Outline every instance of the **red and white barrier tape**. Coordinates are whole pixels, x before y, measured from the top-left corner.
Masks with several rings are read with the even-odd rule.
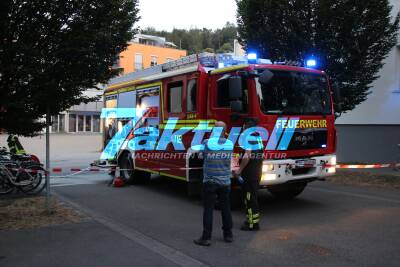
[[[391,164],[345,164],[329,165],[331,164],[319,165],[325,168],[332,168],[334,167],[338,169],[368,169],[391,168],[400,168],[400,163],[393,163]],[[68,177],[76,175],[85,172],[109,172],[117,169],[116,167],[98,168],[89,167],[87,168],[52,168],[51,173],[73,172],[71,174],[63,176],[56,176],[59,177]],[[37,170],[29,169],[17,168],[11,170],[18,171],[24,171],[30,173],[37,173],[41,172],[45,173],[45,170]],[[183,170],[187,170],[188,168],[162,168],[154,170],[157,171]],[[300,167],[307,168],[312,168],[317,166],[309,164],[310,165],[304,164],[306,165]],[[197,167],[193,168],[188,169],[191,170],[202,169],[202,167]],[[120,171],[129,170],[131,169],[118,169]],[[291,165],[288,166],[292,166],[295,168],[295,164]]]
[[[338,169],[370,169],[389,168],[398,168],[400,167],[400,163],[394,163],[390,164],[344,164],[330,165],[328,164],[323,166],[327,168],[334,167]]]
[[[328,168],[334,167],[340,169],[367,169],[390,168],[395,168],[400,167],[400,163],[394,164],[358,164],[357,165],[353,164],[342,164],[332,165],[328,164],[322,165],[318,165],[323,167]],[[108,172],[113,169],[116,169],[116,167],[111,167],[109,168],[52,168],[51,173],[73,172]],[[194,168],[159,168],[155,171],[173,170],[202,169],[202,167],[196,167]],[[40,170],[24,169],[11,169],[13,170],[30,172],[32,173],[41,172]],[[315,165],[310,164],[306,164],[300,167],[308,168],[315,167]],[[118,169],[121,170],[131,170],[129,169]],[[292,165],[295,166],[295,164]],[[282,165],[284,164],[279,164]]]

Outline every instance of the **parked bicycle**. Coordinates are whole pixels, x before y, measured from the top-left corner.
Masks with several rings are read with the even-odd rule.
[[[397,144],[398,150],[397,156],[398,155],[396,160],[397,160],[394,164],[393,170],[395,171],[399,171],[400,173],[400,165],[396,165],[399,164],[400,164],[400,144]]]
[[[20,191],[27,194],[39,194],[46,186],[46,182],[44,178],[45,170],[42,165],[38,161],[36,157],[29,155],[15,155],[9,152],[4,148],[0,148],[0,195],[4,194],[8,194],[16,190]]]

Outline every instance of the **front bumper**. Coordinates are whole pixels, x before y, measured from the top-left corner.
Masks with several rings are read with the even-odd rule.
[[[316,164],[299,166],[298,164],[299,160],[297,159],[273,160],[267,160],[263,162],[263,170],[261,179],[260,186],[265,186],[276,185],[285,183],[290,182],[294,182],[297,180],[309,180],[315,179],[322,178],[334,175],[336,172],[336,168],[331,166],[336,165],[336,155],[327,155],[314,157],[304,159],[308,161],[312,161]],[[331,165],[330,167],[325,165]]]

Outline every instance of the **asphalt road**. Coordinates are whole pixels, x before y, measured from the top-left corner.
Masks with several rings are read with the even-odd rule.
[[[88,214],[93,219],[80,223],[55,226],[33,230],[13,231],[0,231],[0,266],[119,266],[275,266],[400,266],[400,191],[335,185],[327,182],[316,182],[310,185],[299,198],[288,202],[280,202],[273,199],[266,192],[260,193],[261,219],[261,232],[242,232],[238,229],[244,218],[243,210],[233,211],[235,240],[233,244],[226,244],[222,240],[220,212],[215,211],[213,245],[209,248],[198,247],[191,241],[201,235],[202,206],[200,200],[187,198],[184,183],[166,178],[155,179],[149,185],[118,188],[106,186],[110,178],[105,174],[97,173],[81,174],[67,178],[55,177],[70,174],[69,168],[84,168],[99,156],[100,135],[52,135],[51,142],[52,167],[63,167],[63,174],[53,174],[51,181],[53,192],[70,204]],[[44,138],[21,139],[27,150],[44,158]],[[0,135],[0,144],[4,141],[4,136]]]
[[[258,232],[240,232],[239,227],[244,218],[243,212],[239,210],[233,211],[235,240],[233,244],[227,244],[222,241],[221,220],[218,211],[215,211],[213,245],[209,248],[198,247],[191,241],[201,235],[202,206],[200,200],[186,198],[184,183],[166,178],[159,178],[144,186],[132,186],[121,188],[106,187],[106,175],[103,181],[91,181],[74,185],[60,186],[54,188],[55,192],[67,201],[88,213],[100,224],[110,230],[122,239],[129,239],[132,244],[138,244],[150,253],[155,253],[163,260],[184,266],[200,264],[215,266],[399,266],[400,258],[400,191],[334,185],[326,182],[317,182],[308,187],[298,199],[286,202],[275,201],[264,191],[260,196],[260,201],[262,216],[261,225],[262,229]],[[139,251],[133,252],[128,257],[134,257]],[[154,264],[144,261],[142,266]]]

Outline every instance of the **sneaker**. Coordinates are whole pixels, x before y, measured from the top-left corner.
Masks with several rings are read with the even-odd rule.
[[[257,223],[252,225],[254,226],[250,227],[248,223],[246,223],[241,226],[240,230],[245,231],[257,231],[261,228],[259,228],[259,224]]]
[[[228,243],[232,243],[233,241],[233,236],[224,236],[224,242]]]
[[[211,245],[211,241],[210,239],[206,239],[200,238],[192,241],[197,245],[202,246],[209,246]]]

